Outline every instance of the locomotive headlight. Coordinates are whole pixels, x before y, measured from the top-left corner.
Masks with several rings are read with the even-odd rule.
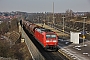
[[[49,42],[49,40],[46,40],[46,42]]]
[[[57,42],[57,40],[53,40],[53,42]]]

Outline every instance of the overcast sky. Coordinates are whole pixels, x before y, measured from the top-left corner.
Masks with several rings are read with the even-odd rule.
[[[64,12],[68,9],[70,9],[74,11],[74,12],[81,11],[86,11],[90,12],[90,0],[0,0],[0,12],[7,12],[16,11],[31,12],[52,12],[53,10],[52,11],[53,7],[53,1],[54,3],[54,8],[55,10],[53,11],[58,12]]]

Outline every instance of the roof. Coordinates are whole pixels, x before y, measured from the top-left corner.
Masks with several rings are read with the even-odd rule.
[[[37,31],[41,33],[44,32],[54,32],[49,29],[41,28],[40,28],[36,28]]]

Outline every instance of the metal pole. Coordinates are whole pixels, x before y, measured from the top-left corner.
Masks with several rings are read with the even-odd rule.
[[[61,17],[63,18],[63,31],[62,29],[63,33],[63,39],[64,37],[64,21],[65,17]]]
[[[62,30],[64,34],[64,21],[65,17],[61,17],[63,18],[63,30]]]
[[[85,19],[88,17],[81,17],[84,18],[83,23],[83,45],[84,47],[84,43],[85,35],[85,29],[84,31],[85,27]]]
[[[53,4],[53,24],[55,24],[54,17],[54,1]]]
[[[39,22],[39,15],[38,17],[38,24]]]
[[[49,15],[48,17],[48,26],[49,24]]]

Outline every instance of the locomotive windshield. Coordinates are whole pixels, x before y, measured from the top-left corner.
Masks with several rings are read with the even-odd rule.
[[[46,35],[46,38],[56,38],[56,35]]]

